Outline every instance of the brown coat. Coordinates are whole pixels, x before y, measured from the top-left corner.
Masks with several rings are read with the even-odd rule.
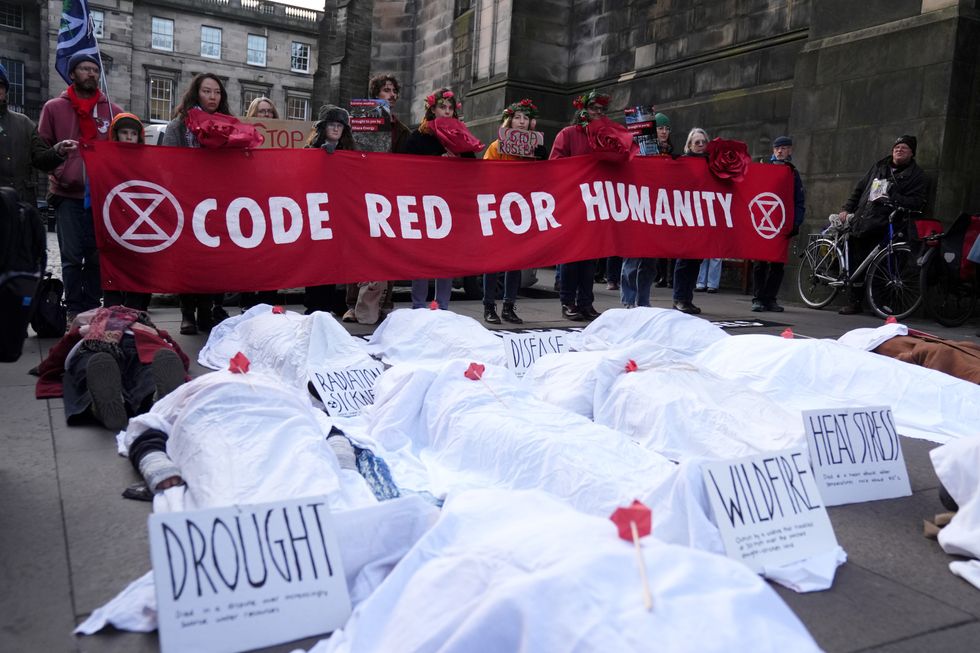
[[[980,346],[967,341],[953,341],[927,336],[910,335],[891,338],[872,351],[906,362],[942,372],[973,383],[980,383]]]
[[[33,121],[25,115],[4,109],[0,114],[0,186],[9,186],[16,190],[21,200],[36,206],[36,176],[34,168],[48,173],[63,163],[64,159],[42,140]]]

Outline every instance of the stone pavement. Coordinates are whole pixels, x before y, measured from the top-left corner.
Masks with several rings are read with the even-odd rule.
[[[127,460],[117,457],[112,433],[93,427],[66,427],[61,400],[34,400],[34,379],[26,371],[38,362],[54,341],[30,338],[20,362],[0,365],[0,617],[0,651],[31,651],[138,652],[159,650],[156,634],[121,633],[110,630],[91,637],[72,637],[73,627],[149,568],[146,521],[151,505],[120,498],[121,490],[138,479]],[[921,535],[922,519],[943,511],[937,497],[937,481],[927,454],[933,443],[906,438],[902,439],[914,494],[910,497],[829,509],[838,539],[849,555],[830,591],[801,595],[777,587],[778,592],[808,627],[820,645],[829,651],[873,651],[891,653],[922,651],[976,651],[980,636],[980,592],[947,571],[951,557]],[[881,325],[881,320],[868,316],[839,317],[834,310],[814,311],[788,302],[785,314],[751,314],[749,296],[724,291],[715,295],[697,294],[695,299],[709,320],[763,318],[774,325],[735,329],[730,333],[780,333],[788,324],[799,335],[833,338],[854,327]],[[517,308],[529,327],[551,328],[571,325],[560,318],[558,301],[548,289],[554,277],[544,270],[531,298],[521,298]],[[920,319],[908,324],[949,338],[975,339],[976,323],[959,329],[946,329]],[[178,332],[179,312],[175,307],[153,306],[152,319],[172,333]],[[618,307],[618,294],[596,284],[598,309]],[[481,320],[482,304],[454,299],[451,309]],[[177,336],[182,346],[193,359],[206,338]],[[669,289],[655,289],[653,305],[670,307]],[[350,325],[353,334],[369,333],[373,327]],[[295,648],[292,643],[267,650],[287,652]],[[194,364],[193,375],[208,371]],[[295,643],[308,648],[315,639]],[[397,297],[403,307],[408,293]],[[792,294],[788,278],[785,297]]]

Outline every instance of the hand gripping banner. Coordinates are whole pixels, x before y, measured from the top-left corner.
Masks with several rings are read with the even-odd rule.
[[[715,178],[702,158],[627,158],[597,154],[550,161],[506,162],[354,152],[327,153],[320,150],[215,150],[155,147],[100,142],[84,147],[83,155],[89,176],[104,287],[110,290],[201,293],[285,288],[386,279],[442,278],[533,267],[604,257],[739,258],[785,262],[793,207],[792,173],[786,165],[751,164],[742,182]]]

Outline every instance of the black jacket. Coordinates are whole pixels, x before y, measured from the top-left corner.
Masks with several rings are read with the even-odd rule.
[[[403,151],[408,154],[440,156],[446,153],[446,150],[436,136],[428,134],[423,134],[416,129],[412,131],[408,137]],[[469,152],[458,155],[463,158],[475,158],[475,153]]]
[[[842,208],[854,214],[852,229],[856,235],[886,227],[891,209],[879,203],[868,202],[873,180],[877,178],[889,180],[888,198],[896,205],[912,210],[922,210],[926,202],[928,191],[928,180],[924,172],[913,159],[905,168],[892,170],[890,155],[874,164],[868,172],[857,185]]]

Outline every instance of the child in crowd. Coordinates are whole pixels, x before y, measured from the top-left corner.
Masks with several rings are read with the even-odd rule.
[[[522,324],[523,320],[515,313],[515,305],[521,279],[521,270],[504,272],[503,308],[500,317],[496,312],[496,302],[497,286],[500,273],[488,273],[484,275],[483,286],[484,320],[491,324],[500,324],[502,319],[510,323]],[[503,112],[502,128],[526,131],[535,131],[538,109],[530,99],[526,98],[507,106]],[[505,153],[500,150],[500,142],[498,138],[492,142],[484,154],[484,160],[518,161],[528,161],[528,158]],[[543,159],[547,156],[543,144],[536,147],[534,159]]]

